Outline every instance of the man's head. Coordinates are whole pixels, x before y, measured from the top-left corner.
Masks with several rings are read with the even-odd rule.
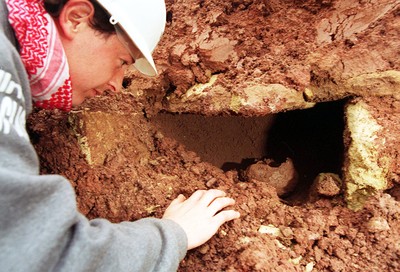
[[[105,90],[116,92],[122,87],[122,81],[126,70],[129,65],[134,63],[137,69],[147,75],[153,75],[157,73],[151,54],[158,42],[164,29],[165,23],[165,7],[164,0],[137,0],[133,1],[119,0],[45,0],[45,8],[54,18],[68,61],[73,91],[72,101],[73,105],[79,105],[86,98],[102,94]]]

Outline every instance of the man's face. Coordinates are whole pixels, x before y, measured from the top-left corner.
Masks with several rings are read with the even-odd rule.
[[[56,18],[56,23],[63,47],[65,51],[70,71],[72,90],[72,104],[75,106],[80,104],[87,98],[102,94],[106,91],[117,92],[122,88],[122,83],[125,71],[134,61],[128,50],[115,34],[107,36],[93,29],[90,23],[95,13],[93,5],[87,0],[69,0],[65,4],[58,18]],[[135,56],[141,54],[133,48],[131,53]]]
[[[134,62],[128,51],[116,36],[118,35],[112,35],[107,37],[87,26],[77,35],[72,46],[68,47],[68,52],[66,51],[69,67],[73,92],[72,99],[72,104],[75,106],[80,104],[87,98],[102,94],[106,91],[117,92],[121,89],[124,74],[128,66]]]

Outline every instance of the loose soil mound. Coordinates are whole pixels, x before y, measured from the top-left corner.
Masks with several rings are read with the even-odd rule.
[[[180,266],[179,271],[309,271],[313,268],[319,271],[400,271],[400,203],[393,197],[384,193],[372,197],[363,210],[354,212],[346,208],[341,195],[330,198],[312,196],[309,201],[297,206],[290,206],[278,197],[275,189],[262,182],[255,180],[242,182],[237,171],[224,172],[208,163],[202,162],[198,156],[174,140],[163,136],[160,132],[155,130],[147,119],[139,120],[134,124],[149,133],[141,134],[143,138],[121,143],[108,152],[103,164],[89,165],[82,154],[66,113],[42,111],[31,114],[29,126],[32,139],[38,151],[42,164],[42,173],[58,173],[67,177],[76,190],[79,209],[89,218],[103,217],[115,222],[138,219],[149,216],[160,217],[171,200],[181,193],[187,196],[197,189],[218,188],[224,190],[237,201],[236,208],[242,215],[240,219],[225,224],[209,242],[199,248],[190,251]],[[117,96],[86,105],[92,111],[132,112],[142,107],[127,96]],[[137,142],[144,142],[149,146],[147,159],[136,163],[131,163],[137,159],[135,152]],[[103,105],[113,105],[110,109]]]

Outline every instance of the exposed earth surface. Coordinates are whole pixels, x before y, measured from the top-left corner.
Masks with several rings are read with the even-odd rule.
[[[90,219],[101,217],[116,223],[150,216],[161,217],[168,204],[181,193],[188,196],[198,189],[220,188],[237,201],[235,207],[241,214],[241,218],[225,224],[211,240],[199,248],[189,251],[178,271],[400,271],[400,153],[398,145],[400,122],[399,84],[400,56],[400,1],[373,1],[306,0],[302,1],[275,0],[271,1],[167,0],[167,29],[154,55],[160,74],[154,78],[145,78],[133,70],[126,75],[123,93],[92,99],[70,113],[35,109],[29,119],[28,126],[31,138],[39,156],[42,174],[61,174],[69,179],[76,192],[79,210]],[[357,212],[348,208],[342,169],[348,169],[346,154],[351,142],[346,130],[346,104],[356,104],[360,100],[371,108],[370,113],[384,129],[379,139],[384,139],[382,152],[392,158],[388,174],[390,181],[384,190],[373,191]]]
[[[41,157],[43,174],[58,173],[67,177],[76,190],[79,210],[89,218],[105,217],[113,222],[132,220],[150,216],[160,217],[170,202],[181,193],[188,196],[198,189],[218,188],[224,190],[237,201],[235,207],[241,214],[241,218],[225,224],[211,240],[199,248],[190,251],[180,265],[179,271],[400,271],[400,204],[397,199],[399,194],[394,190],[372,196],[361,211],[355,212],[346,207],[338,174],[326,173],[315,176],[316,183],[310,185],[307,180],[299,178],[301,163],[275,162],[260,159],[257,163],[252,164],[245,170],[234,170],[224,171],[208,162],[204,162],[198,155],[175,140],[167,137],[150,121],[137,111],[132,111],[137,103],[129,96],[124,95],[103,99],[74,114],[85,120],[96,118],[99,122],[83,129],[89,140],[97,132],[97,144],[107,141],[109,136],[118,134],[119,140],[101,159],[92,154],[92,164],[88,163],[82,152],[76,136],[75,120],[65,113],[42,111],[36,112],[30,117],[35,120],[30,124],[32,139]],[[289,184],[297,177],[299,183],[292,193],[282,195],[282,190],[291,192]],[[105,102],[114,103],[119,109],[107,107]],[[104,120],[116,125],[110,130]],[[99,136],[99,126],[104,133]]]

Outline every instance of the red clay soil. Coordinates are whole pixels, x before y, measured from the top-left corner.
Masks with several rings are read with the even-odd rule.
[[[179,271],[312,271],[359,271],[400,271],[400,203],[391,195],[384,193],[372,197],[363,210],[354,212],[346,208],[341,194],[332,197],[322,196],[324,189],[309,193],[311,197],[300,205],[292,206],[277,196],[276,189],[264,182],[253,179],[246,182],[236,170],[226,172],[208,163],[202,161],[196,154],[174,140],[163,136],[161,132],[156,130],[151,123],[144,118],[134,125],[149,133],[129,142],[124,142],[108,152],[103,164],[89,165],[80,151],[67,114],[59,112],[50,112],[41,110],[31,115],[29,124],[31,136],[42,162],[42,173],[56,173],[64,175],[70,180],[76,191],[79,210],[89,218],[103,217],[118,222],[150,216],[160,217],[171,200],[181,193],[187,196],[197,189],[216,188],[223,189],[237,201],[236,208],[241,214],[241,218],[225,224],[211,240],[199,248],[190,251],[179,267]],[[128,96],[120,95],[112,98],[105,98],[84,106],[94,112],[101,110],[105,112],[122,113],[137,112],[141,105]],[[137,160],[136,147],[138,142],[148,145],[149,157],[139,163],[131,163]]]
[[[152,81],[144,78],[138,73],[133,73],[134,77],[130,79],[132,91],[147,91],[148,100],[156,101],[154,110],[162,108],[175,112],[188,112],[206,115],[215,115],[237,113],[250,116],[270,114],[293,109],[306,107],[303,95],[307,101],[331,101],[355,94],[361,96],[374,94],[387,95],[382,86],[365,82],[366,86],[343,86],[349,78],[392,70],[400,70],[400,61],[398,49],[400,45],[400,3],[396,0],[373,0],[369,1],[347,0],[303,0],[299,1],[277,0],[270,1],[262,0],[231,1],[209,0],[167,0],[167,27],[160,44],[156,49],[155,58],[160,75]],[[274,92],[259,103],[251,103],[232,110],[232,102],[236,97],[247,98],[246,88],[254,86],[268,86],[275,83],[293,90],[293,92]],[[212,75],[218,76],[216,82],[198,95],[185,96],[188,89],[196,84],[209,82]],[[312,95],[305,93],[306,88],[311,89]]]
[[[399,188],[395,187],[388,193],[380,193],[372,197],[361,211],[354,212],[346,208],[338,179],[329,172],[317,180],[323,184],[314,184],[307,200],[292,205],[279,197],[269,181],[281,181],[278,185],[289,184],[299,169],[269,163],[268,171],[290,174],[273,176],[257,172],[247,176],[235,169],[225,172],[200,158],[198,154],[188,149],[174,139],[164,136],[148,118],[155,116],[161,109],[210,115],[233,113],[229,107],[231,94],[246,98],[245,87],[254,84],[280,84],[293,90],[304,104],[303,92],[306,87],[314,86],[314,101],[327,101],[340,99],[352,94],[352,90],[338,88],[340,81],[356,75],[400,69],[399,47],[400,11],[398,0],[349,1],[345,0],[270,0],[221,1],[217,0],[167,0],[167,29],[154,56],[161,75],[153,79],[145,78],[134,72],[125,82],[129,93],[90,101],[71,115],[59,112],[37,111],[31,115],[29,123],[30,134],[41,161],[42,174],[61,174],[68,178],[76,190],[78,206],[81,212],[89,218],[101,217],[117,222],[151,216],[160,217],[171,200],[181,193],[187,196],[198,189],[215,188],[223,189],[237,201],[236,208],[242,215],[240,219],[228,223],[206,244],[189,252],[179,267],[179,271],[394,271],[400,271],[400,219]],[[112,141],[112,146],[97,163],[89,165],[81,152],[76,135],[76,123],[88,113],[109,113],[107,122],[121,125],[113,133],[120,141]],[[262,101],[262,108],[242,108],[236,113],[249,116],[262,115],[292,109],[283,94],[279,98]],[[215,84],[224,88],[224,92],[207,89],[203,98],[185,103],[179,100],[193,84],[209,82],[211,75],[219,75]],[[356,90],[358,95],[374,92],[375,88]],[[388,144],[397,146],[399,138],[393,136]],[[390,115],[390,110],[382,110],[376,114]],[[250,139],[260,137],[249,130]],[[378,99],[371,101],[371,105],[381,104]],[[392,171],[398,174],[398,165],[394,165]],[[219,159],[226,154],[216,154]]]

